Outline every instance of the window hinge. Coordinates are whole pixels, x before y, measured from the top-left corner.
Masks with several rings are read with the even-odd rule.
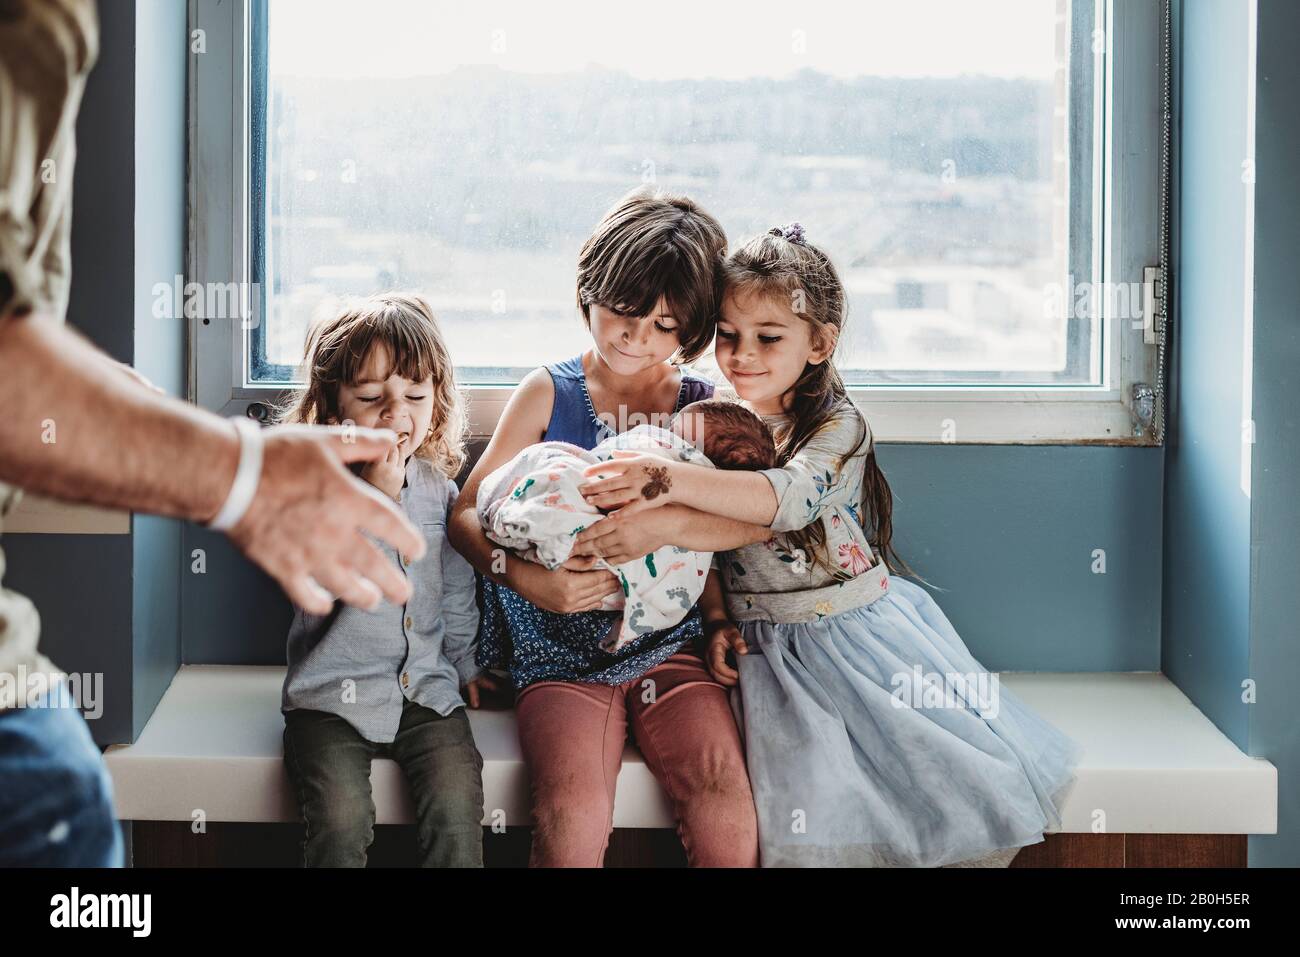
[[[1142,315],[1144,344],[1155,345],[1159,342],[1159,336],[1164,324],[1164,280],[1163,271],[1160,266],[1148,266],[1143,268],[1143,304]]]

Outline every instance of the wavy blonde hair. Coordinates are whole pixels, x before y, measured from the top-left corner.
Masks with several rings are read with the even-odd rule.
[[[307,385],[290,397],[278,416],[279,421],[324,425],[339,420],[339,395],[342,385],[356,381],[372,348],[378,344],[386,346],[392,359],[394,372],[417,383],[430,377],[434,402],[430,432],[413,453],[453,480],[466,462],[465,445],[469,426],[464,401],[455,383],[453,363],[434,314],[425,298],[414,294],[386,293],[350,301],[334,316],[314,325],[308,336],[303,371]]]

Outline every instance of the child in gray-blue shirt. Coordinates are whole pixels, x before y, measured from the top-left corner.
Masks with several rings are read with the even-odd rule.
[[[357,474],[399,503],[429,544],[425,557],[416,561],[358,532],[357,550],[375,546],[409,578],[413,594],[403,606],[382,602],[372,611],[339,602],[322,618],[296,608],[287,643],[288,669],[282,695],[285,763],[307,827],[303,848],[305,866],[365,866],[376,815],[369,782],[372,757],[390,756],[400,764],[412,792],[421,862],[425,866],[482,866],[482,760],[473,740],[461,688],[476,707],[479,688],[494,686],[474,662],[478,620],[473,569],[446,538],[446,519],[458,493],[453,477],[464,461],[465,420],[442,335],[426,302],[415,296],[384,295],[365,300],[316,328],[308,344],[308,383],[285,418],[294,421],[390,428],[400,441],[385,460],[356,465]]]

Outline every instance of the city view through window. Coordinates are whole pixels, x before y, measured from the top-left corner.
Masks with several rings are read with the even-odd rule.
[[[265,184],[256,194],[265,226],[265,376],[283,379],[301,359],[307,328],[336,298],[394,289],[419,291],[433,303],[465,383],[512,383],[538,364],[579,353],[590,344],[575,305],[574,274],[578,247],[605,210],[627,190],[646,182],[691,195],[721,221],[732,243],[796,219],[836,263],[850,292],[850,314],[837,364],[850,382],[939,381],[1066,383],[1066,323],[1046,290],[1065,283],[1068,271],[1067,0],[985,3],[921,0],[907,5],[818,3],[722,5],[668,2],[647,7],[642,29],[631,30],[625,13],[590,4],[566,5],[563,17],[524,3],[450,12],[444,4],[371,1],[364,24],[326,0],[270,0],[267,20]]]

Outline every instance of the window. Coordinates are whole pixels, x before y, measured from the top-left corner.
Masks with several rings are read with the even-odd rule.
[[[795,219],[834,256],[850,293],[850,317],[837,363],[883,439],[938,441],[1124,439],[1132,433],[1125,395],[1151,364],[1141,336],[1141,266],[1154,263],[1154,149],[1134,168],[1112,168],[1114,124],[1152,138],[1110,96],[1119,66],[1145,59],[1148,68],[1118,71],[1155,111],[1155,3],[1111,6],[1090,0],[921,0],[855,4],[754,2],[743,9],[668,0],[639,13],[596,1],[551,8],[518,0],[486,6],[369,0],[363,14],[343,0],[262,0],[222,5],[197,0],[194,20],[212,34],[195,70],[193,133],[199,152],[213,144],[231,168],[196,168],[196,246],[215,238],[211,256],[195,250],[195,272],[253,283],[256,322],[200,324],[195,368],[215,406],[268,394],[291,384],[309,324],[338,297],[398,288],[424,292],[444,325],[461,383],[475,389],[476,430],[488,431],[508,389],[537,364],[576,354],[589,344],[573,301],[577,249],[606,207],[642,181],[689,193],[720,219],[732,241]],[[1115,186],[1148,183],[1150,212],[1115,217]]]

